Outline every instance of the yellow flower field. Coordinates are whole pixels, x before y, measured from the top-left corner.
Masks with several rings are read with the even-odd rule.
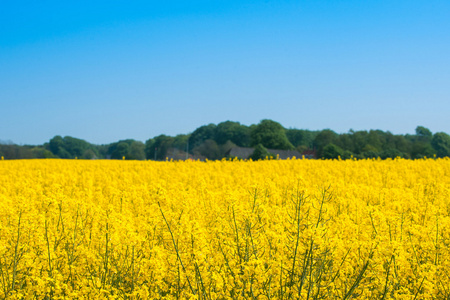
[[[391,160],[330,161],[314,160],[223,161],[195,162],[41,160],[0,161],[0,299],[17,299],[450,299],[450,159]]]

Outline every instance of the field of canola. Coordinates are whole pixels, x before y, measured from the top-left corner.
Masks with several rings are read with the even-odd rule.
[[[45,160],[0,161],[0,299],[450,299],[450,159],[329,161],[299,160],[246,162],[242,161],[186,162]]]

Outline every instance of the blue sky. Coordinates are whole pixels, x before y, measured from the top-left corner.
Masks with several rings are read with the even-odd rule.
[[[24,144],[42,144],[57,135],[78,137],[97,144],[108,143],[128,138],[144,141],[159,134],[173,135],[191,132],[201,125],[231,120],[250,125],[267,118],[280,122],[285,127],[316,130],[329,128],[339,133],[354,130],[382,129],[397,133],[413,133],[417,124],[427,127],[433,132],[450,132],[450,1],[270,1],[12,1],[0,1],[0,140]]]

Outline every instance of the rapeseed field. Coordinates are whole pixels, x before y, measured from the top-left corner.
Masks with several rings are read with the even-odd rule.
[[[450,159],[402,160],[297,160],[179,162],[127,161],[39,160],[0,161],[0,299],[450,299]]]

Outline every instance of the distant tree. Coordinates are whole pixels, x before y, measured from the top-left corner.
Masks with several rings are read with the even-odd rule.
[[[425,139],[431,140],[431,139],[433,136],[432,132],[429,129],[422,126],[417,126],[415,130],[417,136],[420,137],[427,138]]]
[[[96,149],[98,153],[98,157],[96,157],[100,159],[104,158],[108,158],[109,156],[108,150],[109,150],[110,145],[108,144],[105,144],[101,145],[96,145]]]
[[[58,135],[54,137],[49,141],[49,149],[53,154],[58,156],[61,149],[64,149],[64,141],[62,137]]]
[[[129,149],[127,155],[125,155],[126,158],[132,160],[145,160],[146,157],[145,152],[145,144],[139,141],[133,141],[129,147]]]
[[[70,153],[72,158],[77,157],[81,157],[83,154],[87,149],[91,149],[94,151],[95,148],[89,143],[88,142],[81,139],[75,138],[69,136],[65,136],[64,139],[64,148]]]
[[[173,147],[182,151],[187,151],[188,149],[188,145],[189,137],[191,136],[184,134],[180,134],[176,136],[173,139],[172,147]]]
[[[106,157],[108,158],[115,159],[122,159],[124,155],[127,158],[128,153],[130,145],[136,140],[133,139],[124,139],[126,140],[121,140],[117,142],[109,144]]]
[[[309,147],[302,145],[300,145],[296,147],[296,149],[299,153],[303,153],[305,151],[310,149]]]
[[[382,147],[381,135],[379,130],[370,130],[367,136],[367,140],[366,145],[365,147],[369,146],[376,151],[381,151]]]
[[[391,158],[393,159],[399,157],[404,158],[406,157],[405,153],[402,152],[397,149],[389,149],[382,151],[380,154],[380,158],[384,159]]]
[[[23,159],[34,158],[33,153],[29,147],[25,146],[21,146],[11,143],[7,142],[9,143],[4,143],[0,144],[0,156],[3,156],[5,160],[6,159]]]
[[[86,150],[91,149],[98,158],[99,155],[97,147],[84,140],[68,136],[66,136],[63,138],[60,136],[54,136],[49,142],[49,150],[55,155],[61,158],[69,158],[82,157]]]
[[[147,141],[145,147],[145,152],[148,160],[149,159],[154,160],[156,157],[156,160],[164,160],[166,159],[168,150],[173,146],[174,141],[174,137],[169,136],[165,135],[160,135],[156,137]]]
[[[154,149],[155,139],[149,139],[145,141],[145,150],[144,148],[145,153],[145,157],[148,159],[154,159],[155,157],[155,153]]]
[[[31,150],[33,158],[56,158],[56,156],[50,151],[41,146],[36,146],[38,147],[33,147]]]
[[[350,151],[354,151],[354,147],[353,140],[352,136],[353,132],[348,133],[340,134],[335,142],[335,144],[343,149]]]
[[[228,140],[225,144],[219,145],[219,149],[221,154],[220,153],[220,157],[226,157],[228,152],[233,148],[237,146],[237,145]]]
[[[388,131],[385,136],[385,143],[383,146],[383,150],[397,149],[399,151],[405,155],[405,159],[410,157],[411,147],[411,142],[402,135],[395,135]]]
[[[251,145],[255,146],[259,144],[263,145],[265,147],[273,149],[282,149],[287,150],[294,149],[294,147],[289,141],[286,135],[285,129],[278,123],[274,121],[270,120],[263,120],[253,128],[250,134],[251,140]]]
[[[58,135],[42,146],[21,146],[10,143],[0,143],[0,154],[7,159],[22,158],[48,158],[52,157],[69,158],[115,158],[120,159],[124,156],[128,159],[151,159],[164,160],[170,151],[177,149],[181,151],[187,151],[212,159],[216,159],[226,156],[228,151],[236,145],[241,147],[250,146],[256,147],[260,144],[265,149],[296,149],[300,152],[314,148],[318,157],[332,158],[339,154],[343,159],[352,157],[359,158],[375,157],[386,158],[393,158],[397,157],[412,158],[432,157],[436,155],[439,157],[450,156],[450,139],[448,134],[441,132],[433,135],[429,129],[422,126],[416,126],[415,134],[397,135],[379,130],[361,131],[351,131],[340,135],[329,129],[314,131],[295,129],[285,129],[277,122],[270,120],[262,120],[259,124],[247,126],[243,125],[238,122],[228,121],[217,124],[210,124],[199,127],[191,134],[181,134],[174,137],[162,135],[150,139],[143,143],[130,139],[120,141],[106,145],[94,145],[80,139],[68,136],[62,137]]]
[[[325,147],[329,144],[335,144],[336,141],[338,137],[338,134],[333,131],[329,129],[325,129],[321,131],[320,131],[314,140],[314,147],[316,148],[317,156],[319,157],[323,157],[324,152],[323,152]]]
[[[370,151],[366,151],[362,153],[362,156],[365,158],[376,158],[380,157],[380,153],[372,150],[368,150]]]
[[[343,150],[343,152],[341,156],[341,159],[352,159],[350,158],[354,157],[354,155],[351,151],[347,150]]]
[[[73,158],[69,152],[64,148],[59,147],[61,148],[58,149],[57,156],[60,158],[64,159],[68,159]]]
[[[123,157],[128,158],[127,156],[129,151],[130,145],[130,144],[124,141],[122,141],[118,143],[115,148],[111,154],[111,158],[114,159],[122,159]]]
[[[89,149],[85,150],[85,151],[81,157],[83,159],[93,159],[97,158],[95,153],[92,149]]]
[[[286,129],[286,135],[290,143],[295,147],[303,146],[307,149],[311,148],[313,147],[313,143],[315,136],[319,133],[311,131],[299,129],[295,129],[289,128],[291,129]]]
[[[366,151],[364,151],[365,146],[368,144],[368,132],[366,131],[355,131],[357,132],[353,132],[352,136],[353,144],[353,149],[352,151],[357,154],[361,154]]]
[[[418,140],[417,140],[412,143],[410,153],[410,157],[414,159],[422,158],[427,157],[432,157],[436,154],[436,150],[434,149],[433,148],[429,142],[422,141]]]
[[[210,139],[209,139],[207,140],[206,140],[201,144],[193,149],[193,153],[194,155],[198,155],[206,157],[208,159],[213,160],[220,159],[221,155],[219,147],[215,141]]]
[[[250,158],[255,161],[258,160],[263,160],[267,158],[274,158],[274,156],[270,153],[268,151],[262,144],[258,144],[255,148],[253,154],[248,158]]]
[[[437,157],[449,157],[450,155],[450,136],[447,134],[443,132],[439,132],[434,134],[432,139],[431,142],[432,147],[436,150]]]
[[[367,144],[363,147],[362,152],[363,153],[369,152],[374,153],[378,153],[379,151],[380,150],[376,147],[370,144]]]
[[[218,127],[214,124],[208,124],[210,125],[205,125],[198,128],[189,136],[189,145],[190,149],[193,149],[201,144],[208,139],[215,140],[216,127]]]
[[[225,144],[228,141],[230,141],[238,146],[243,147],[248,147],[250,140],[250,130],[246,125],[242,125],[238,122],[227,121],[218,124],[215,131],[215,139],[218,144],[221,145]]]
[[[323,148],[323,150],[322,157],[326,159],[336,159],[343,156],[344,152],[340,147],[332,143],[328,144]]]

